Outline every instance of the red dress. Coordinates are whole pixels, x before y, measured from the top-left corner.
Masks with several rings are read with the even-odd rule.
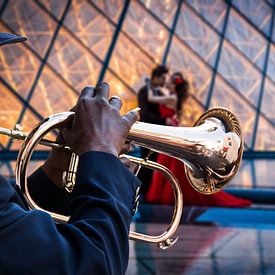
[[[244,199],[238,198],[227,193],[223,191],[217,193],[212,195],[206,195],[199,193],[192,188],[187,179],[185,174],[184,163],[177,159],[167,156],[168,155],[159,154],[157,160],[158,163],[163,165],[169,169],[178,180],[180,184],[182,190],[183,196],[183,204],[186,205],[209,206],[226,207],[247,207],[251,205],[251,201]],[[150,203],[163,204],[174,204],[174,196],[172,188],[168,180],[162,174],[158,172],[154,172],[151,184],[148,192],[146,195],[146,201]],[[166,118],[168,117],[173,118],[175,115],[175,111],[169,108],[164,106],[160,106],[160,112],[162,116]],[[175,122],[176,127],[176,119]]]

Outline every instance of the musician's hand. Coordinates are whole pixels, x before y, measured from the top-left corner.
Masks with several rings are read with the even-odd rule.
[[[67,170],[69,165],[71,153],[63,150],[53,149],[50,154],[49,157],[43,165],[42,168],[44,171],[54,184],[63,189],[63,184],[62,180],[63,172]],[[85,96],[91,99],[95,96],[95,89],[92,87],[86,87],[82,92],[81,97]],[[122,104],[119,98],[114,98],[114,97],[109,100],[109,107],[115,108],[117,110],[121,109]],[[130,144],[127,142],[125,142],[121,149],[120,154],[126,154],[130,149]],[[63,135],[63,130],[61,130],[56,140],[64,144],[65,142]],[[72,128],[72,121],[67,121],[68,128]],[[129,166],[127,161],[121,160],[129,168],[133,168]],[[126,118],[133,115],[136,119],[136,114],[127,114]],[[71,110],[75,111],[76,107]],[[86,98],[84,101],[88,100]],[[88,127],[85,127],[85,131],[86,129]]]
[[[79,155],[89,151],[99,151],[109,153],[118,156],[124,146],[126,138],[131,127],[138,118],[138,114],[136,111],[132,111],[123,116],[120,115],[119,111],[122,105],[121,100],[117,97],[113,97],[108,101],[109,93],[109,85],[106,83],[100,83],[95,89],[91,87],[86,87],[82,92],[75,109],[75,114],[72,119],[72,127],[63,131],[65,141],[72,149],[75,152]]]
[[[133,173],[135,173],[136,169],[137,171],[138,165],[132,162],[127,158],[123,156],[119,157],[120,161]]]
[[[69,166],[71,154],[70,152],[63,150],[56,149],[52,149],[47,160],[43,164],[42,168],[46,174],[55,185],[61,188],[63,187],[63,183],[62,179],[63,175],[63,172],[67,170]],[[59,144],[60,143],[64,144],[65,142],[63,136],[62,131],[60,131],[56,140]]]

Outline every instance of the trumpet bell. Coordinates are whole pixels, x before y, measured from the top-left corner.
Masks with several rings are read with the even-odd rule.
[[[209,110],[202,115],[197,121],[193,127],[175,127],[155,125],[139,122],[132,127],[128,138],[134,142],[149,149],[172,156],[181,160],[186,164],[186,171],[187,177],[192,187],[197,191],[204,194],[212,194],[217,192],[224,188],[231,180],[235,175],[239,167],[243,152],[243,143],[240,125],[235,115],[230,111],[224,108],[217,107]]]
[[[194,189],[204,194],[211,194],[219,191],[226,186],[235,175],[239,167],[243,151],[243,141],[239,122],[233,113],[226,109],[220,107],[211,109],[203,114],[198,120],[193,127],[175,127],[156,125],[140,122],[136,122],[129,131],[128,139],[137,144],[182,160],[186,165],[187,178]],[[75,113],[67,112],[53,115],[47,118],[43,121],[33,130],[28,135],[22,134],[17,131],[8,131],[0,129],[0,133],[25,140],[18,156],[16,170],[16,180],[21,186],[31,209],[39,209],[48,212],[57,222],[67,222],[69,217],[47,211],[40,208],[32,198],[29,192],[27,182],[27,168],[33,151],[38,143],[65,150],[71,150],[67,146],[43,139],[43,138],[50,130],[60,126],[69,117]],[[179,184],[176,179],[167,168],[145,159],[137,159],[132,157],[132,161],[142,166],[160,171],[170,180],[173,189],[175,200],[174,214],[170,225],[164,233],[158,236],[154,236],[146,235],[135,232],[130,232],[129,237],[134,240],[138,240],[153,243],[158,243],[160,247],[164,249],[174,244],[176,240],[171,238],[179,225],[182,213],[183,202],[181,189]],[[71,164],[64,178],[69,182],[70,187],[74,186],[74,176],[77,171],[77,160],[78,156],[72,152]]]
[[[195,167],[186,166],[186,172],[188,180],[194,189],[199,192],[205,194],[212,194],[218,192],[229,184],[231,180],[235,177],[240,165],[243,153],[243,140],[239,122],[234,114],[229,110],[222,108],[214,108],[203,114],[198,120],[194,126],[198,126],[205,123],[208,124],[207,134],[209,132],[208,139],[203,148],[197,148],[199,162],[197,162]],[[203,176],[202,174],[198,175],[197,172],[201,172],[204,171]],[[212,137],[210,140],[210,134]]]

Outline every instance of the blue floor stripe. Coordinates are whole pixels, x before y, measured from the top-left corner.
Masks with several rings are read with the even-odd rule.
[[[196,220],[197,222],[210,223],[214,223],[220,226],[240,227],[243,228],[275,229],[275,210],[261,209],[248,209],[214,208],[210,208],[200,215]]]

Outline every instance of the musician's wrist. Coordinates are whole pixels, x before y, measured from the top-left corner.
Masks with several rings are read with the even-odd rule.
[[[117,140],[113,139],[105,139],[103,138],[99,140],[100,139],[93,139],[90,143],[86,142],[82,142],[84,141],[83,140],[88,140],[88,138],[86,138],[81,141],[77,142],[75,142],[71,145],[72,151],[76,153],[79,157],[80,156],[87,152],[91,152],[93,151],[107,153],[114,155],[115,157],[119,157],[119,155],[128,153],[131,149],[130,141],[122,139]]]
[[[76,153],[80,156],[88,152],[93,152],[93,151],[106,153],[116,156],[114,157],[118,157],[118,151],[115,147],[108,144],[92,144],[88,146],[79,147],[76,149]]]
[[[48,177],[57,187],[62,188],[63,188],[63,183],[62,179],[63,177],[63,173],[66,169],[65,170],[63,169],[58,168],[57,166],[52,164],[47,161],[41,167]]]
[[[41,168],[43,169],[46,174],[53,183],[60,188],[64,187],[63,186],[63,182],[62,180],[63,174],[63,172],[67,170],[69,166],[70,159],[71,153],[54,149],[53,149],[49,157],[44,163]]]

